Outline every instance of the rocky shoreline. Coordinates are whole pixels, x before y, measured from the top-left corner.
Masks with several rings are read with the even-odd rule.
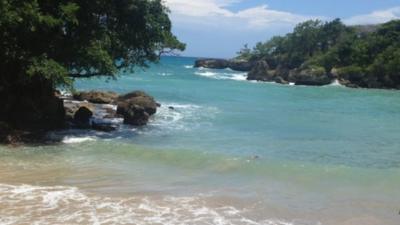
[[[332,68],[328,74],[323,67],[315,67],[304,65],[299,68],[291,69],[281,66],[277,66],[275,69],[270,67],[267,61],[263,60],[250,62],[242,60],[210,59],[199,59],[195,61],[195,67],[200,67],[214,69],[224,69],[229,68],[233,70],[244,72],[248,72],[247,76],[247,80],[270,82],[274,82],[282,84],[289,84],[313,86],[322,86],[331,84],[337,81],[342,85],[351,88],[365,88],[388,89],[400,89],[400,84],[391,84],[390,86],[377,80],[374,76],[369,76],[365,74],[349,71],[339,68]]]
[[[116,131],[121,124],[133,126],[145,126],[151,117],[157,112],[157,108],[161,106],[153,97],[142,91],[135,91],[122,95],[113,92],[95,91],[88,92],[78,92],[71,95],[63,95],[58,92],[54,95],[62,102],[63,108],[63,118],[59,118],[65,122],[57,129],[77,129],[94,130],[104,132],[109,132]],[[27,143],[35,144],[48,142],[46,135],[49,130],[43,129],[15,129],[5,123],[0,123],[0,143],[15,145]]]

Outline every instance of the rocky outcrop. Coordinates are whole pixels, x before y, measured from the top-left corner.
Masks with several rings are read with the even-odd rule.
[[[65,117],[68,122],[68,127],[82,129],[92,129],[105,132],[110,132],[117,129],[119,125],[110,121],[120,120],[127,124],[137,126],[142,126],[147,124],[150,117],[156,113],[157,109],[160,105],[156,102],[154,98],[142,91],[136,91],[123,95],[115,97],[114,93],[97,91],[95,92],[81,92],[82,100],[84,101],[79,101],[72,99],[64,99]],[[98,99],[99,95],[101,97],[107,96],[101,101],[93,101],[94,97]],[[105,103],[90,103],[93,102],[108,102],[107,98],[112,100],[111,104]]]
[[[228,65],[229,68],[236,71],[247,72],[249,71],[254,67],[255,63],[255,62],[243,60],[229,60]]]
[[[224,69],[229,68],[233,70],[245,72],[249,71],[253,68],[254,64],[254,62],[243,60],[231,59],[233,60],[219,59],[199,59],[195,61],[195,66],[196,68],[200,67],[212,69]]]
[[[323,68],[308,68],[296,69],[290,70],[279,65],[275,70],[271,70],[267,62],[265,61],[258,61],[253,68],[248,74],[247,80],[252,80],[274,82],[282,84],[288,84],[291,82],[297,85],[304,85],[319,86],[331,84],[334,80],[334,76],[330,73],[326,73]]]
[[[92,91],[91,91],[89,92],[82,92],[74,93],[73,97],[74,97],[75,100],[82,101],[87,101],[92,103],[101,104],[110,104],[114,102],[118,98],[118,94],[113,92]]]
[[[295,85],[299,85],[318,86],[328,85],[333,82],[333,78],[331,74],[326,73],[324,69],[322,68],[308,68],[306,69],[298,69],[291,71],[290,75],[289,76],[289,81],[295,83]]]
[[[201,67],[213,69],[224,69],[228,68],[229,65],[229,61],[224,59],[199,59],[195,61],[195,66],[193,67]]]
[[[275,79],[275,77],[266,61],[258,61],[253,68],[248,74],[247,80],[268,81],[274,81]]]

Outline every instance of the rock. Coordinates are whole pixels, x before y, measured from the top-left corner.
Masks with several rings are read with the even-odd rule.
[[[296,85],[300,85],[319,86],[328,85],[332,83],[333,79],[331,75],[325,72],[326,71],[322,68],[309,68],[305,69],[301,69],[293,70],[290,75],[290,81],[295,83]]]
[[[114,102],[118,97],[118,94],[113,92],[92,91],[91,91],[89,92],[79,92],[74,94],[73,97],[75,99],[81,101],[87,101],[92,103],[101,104],[110,104]]]
[[[93,112],[95,110],[95,106],[92,104],[87,102],[79,101],[64,100],[65,118],[68,121],[70,121],[74,119],[74,116],[78,109],[82,107],[85,107],[89,109]]]
[[[124,123],[127,124],[137,126],[143,126],[147,124],[150,116],[145,110],[143,107],[135,105],[129,105],[128,109],[127,110],[124,115]]]
[[[228,67],[233,70],[239,71],[246,72],[250,71],[254,66],[255,63],[250,61],[242,60],[230,60],[228,63]]]
[[[93,129],[99,131],[107,132],[111,132],[117,130],[117,127],[115,125],[106,123],[93,123],[92,126]]]
[[[124,119],[124,123],[137,126],[141,126],[146,125],[151,115],[153,115],[156,113],[158,105],[154,98],[142,91],[135,91],[119,97],[118,100],[117,114],[122,115]]]
[[[89,124],[90,119],[93,115],[93,112],[88,108],[84,106],[83,106],[79,108],[74,115],[74,121],[80,124]]]
[[[171,110],[175,110],[176,109],[172,106],[167,107]]]
[[[247,80],[267,81],[274,81],[274,74],[269,70],[269,66],[267,62],[265,61],[258,61],[253,68],[248,74]]]
[[[283,78],[279,76],[275,78],[275,82],[281,84],[289,84],[289,82],[283,79]]]
[[[152,115],[156,113],[158,105],[154,98],[142,91],[135,91],[119,97],[118,100],[118,106],[117,113],[123,115],[131,105],[136,105],[144,108],[146,112],[150,115]]]
[[[225,69],[229,67],[229,61],[224,59],[199,59],[195,61],[195,66],[193,66],[197,68],[200,67],[215,69]]]
[[[289,69],[280,65],[278,65],[275,70],[274,72],[274,76],[276,77],[280,77],[287,81],[289,77],[290,71]]]
[[[213,69],[224,69],[229,68],[233,70],[245,72],[250,71],[253,67],[255,63],[250,61],[233,59],[232,60],[220,59],[199,59],[195,61],[195,68],[201,67]]]

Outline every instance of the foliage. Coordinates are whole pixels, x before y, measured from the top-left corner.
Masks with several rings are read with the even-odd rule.
[[[98,0],[94,1],[84,0],[63,0],[59,1],[43,0],[0,0],[0,90],[18,88],[28,85],[36,77],[49,81],[55,86],[61,85],[70,86],[73,78],[90,77],[100,75],[113,77],[119,69],[131,69],[136,66],[146,66],[147,62],[153,62],[159,59],[160,54],[177,50],[182,50],[186,47],[171,32],[171,23],[168,16],[168,9],[162,4],[161,0],[132,0],[116,1]]]
[[[346,26],[338,19],[328,22],[324,22],[317,20],[312,20],[301,23],[295,27],[293,32],[283,36],[272,37],[269,41],[262,43],[258,43],[250,52],[246,52],[246,57],[250,60],[266,60],[272,69],[281,66],[289,69],[302,68],[306,68],[312,66],[323,67],[328,74],[334,68],[339,68],[340,74],[344,76],[346,74],[351,77],[356,75],[361,76],[360,81],[365,75],[365,79],[373,79],[378,86],[395,88],[400,86],[400,20],[394,20],[381,25],[367,26],[356,26],[350,27]],[[365,82],[361,82],[360,85],[365,85]]]

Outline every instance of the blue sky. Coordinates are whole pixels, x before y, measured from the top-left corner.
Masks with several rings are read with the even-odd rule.
[[[187,43],[187,50],[182,54],[188,56],[215,57],[230,58],[245,44],[253,45],[259,41],[264,41],[275,35],[280,35],[291,31],[297,23],[310,19],[330,20],[336,18],[340,18],[347,24],[369,24],[380,23],[395,19],[400,19],[400,0],[164,0],[166,5],[170,8],[174,32],[183,42]]]

